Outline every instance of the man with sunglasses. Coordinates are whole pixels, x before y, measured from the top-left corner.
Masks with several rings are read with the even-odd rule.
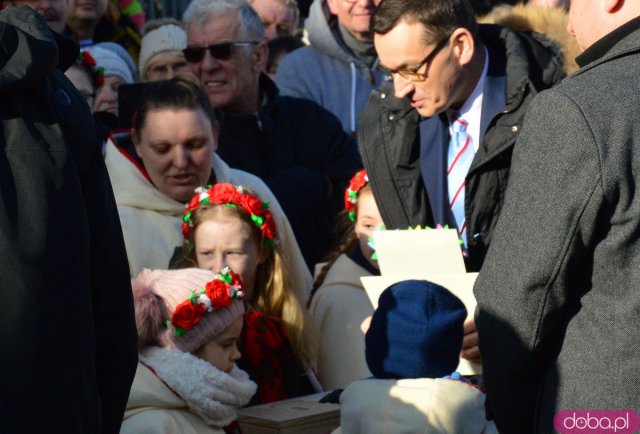
[[[549,44],[529,34],[518,33],[496,26],[479,26],[467,0],[383,0],[372,17],[372,29],[381,67],[392,80],[373,93],[361,119],[359,142],[363,159],[382,218],[389,229],[423,226],[447,225],[457,229],[462,240],[468,271],[478,271],[481,267],[500,213],[509,176],[512,150],[526,110],[534,95],[562,79],[561,54]],[[462,356],[474,360],[480,359],[474,323],[470,320],[466,325]]]
[[[208,94],[210,101],[220,116],[220,133],[217,154],[232,167],[246,171],[262,178],[276,196],[291,224],[305,259],[310,267],[322,260],[333,242],[336,215],[342,208],[342,194],[351,176],[361,168],[361,162],[356,145],[349,135],[344,132],[337,118],[312,101],[278,95],[277,88],[264,72],[268,55],[262,23],[254,10],[242,0],[193,0],[182,18],[187,26],[188,46],[184,53],[198,79]]]
[[[341,120],[344,130],[355,137],[357,131],[358,119],[367,102],[371,90],[378,87],[383,80],[383,76],[377,69],[378,59],[373,42],[373,35],[369,28],[371,16],[380,0],[315,0],[310,9],[310,15],[305,24],[309,37],[310,45],[295,51],[285,57],[279,65],[275,80],[283,94],[308,99],[316,102],[334,114]]]

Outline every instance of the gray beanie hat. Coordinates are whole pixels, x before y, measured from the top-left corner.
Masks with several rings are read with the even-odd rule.
[[[115,75],[123,79],[126,83],[130,84],[134,82],[137,73],[134,61],[125,49],[121,46],[115,43],[109,42],[101,42],[85,48],[92,56],[95,60],[98,67],[104,68],[104,76]]]

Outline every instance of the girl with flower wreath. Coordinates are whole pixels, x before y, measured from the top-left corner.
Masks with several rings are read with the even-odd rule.
[[[143,268],[156,269],[167,268],[176,248],[182,246],[181,221],[185,207],[193,195],[194,189],[201,185],[224,182],[248,186],[269,202],[283,253],[289,266],[288,274],[296,291],[307,297],[312,285],[312,279],[288,220],[273,194],[262,180],[249,173],[229,167],[216,153],[219,127],[215,113],[203,88],[197,81],[184,77],[176,77],[170,80],[148,83],[134,117],[130,140],[117,140],[116,135],[107,142],[105,160],[117,205],[127,252],[131,275],[136,276]]]
[[[319,335],[318,376],[323,387],[328,390],[344,388],[354,381],[371,375],[366,365],[364,334],[361,327],[363,321],[372,315],[373,309],[360,280],[362,276],[380,275],[377,260],[372,259],[374,251],[368,244],[374,230],[380,229],[383,225],[365,170],[361,170],[351,180],[345,192],[345,211],[341,217],[342,225],[346,228],[344,241],[331,255],[318,274],[309,301],[309,311]]]
[[[286,262],[281,252],[273,217],[269,209],[269,205],[245,187],[224,183],[219,183],[207,188],[200,188],[187,206],[183,219],[183,232],[184,238],[183,257],[176,266],[196,266],[216,271],[227,266],[239,274],[245,283],[245,304],[247,311],[241,345],[243,356],[238,364],[258,383],[258,392],[252,403],[266,403],[320,391],[319,384],[314,389],[312,369],[315,361],[316,342],[299,293],[291,284]]]
[[[238,408],[247,404],[256,391],[256,385],[235,363],[240,357],[237,344],[243,325],[244,305],[242,301],[245,286],[238,275],[227,268],[216,274],[207,270],[193,268],[180,270],[144,270],[132,282],[137,327],[140,350],[139,362],[127,405],[120,434],[207,434],[238,433],[236,418]]]
[[[104,68],[97,67],[95,60],[88,51],[84,51],[79,53],[76,60],[65,72],[65,74],[87,102],[89,107],[93,108],[94,102],[96,95],[96,90],[103,85],[104,79]]]

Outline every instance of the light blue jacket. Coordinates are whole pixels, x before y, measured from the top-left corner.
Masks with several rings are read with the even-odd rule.
[[[358,119],[368,100],[370,92],[382,82],[383,76],[375,67],[371,69],[336,40],[337,28],[336,17],[329,12],[326,0],[315,0],[311,7],[310,14],[305,24],[308,32],[311,45],[296,50],[285,57],[279,65],[275,80],[281,94],[308,99],[317,103],[339,118],[345,131],[355,137]]]

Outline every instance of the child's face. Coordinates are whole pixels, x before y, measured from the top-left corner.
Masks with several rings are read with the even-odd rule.
[[[357,202],[357,218],[355,228],[356,235],[358,236],[360,248],[365,257],[375,268],[379,268],[377,261],[371,259],[373,251],[368,244],[368,240],[372,235],[373,231],[378,230],[383,225],[383,221],[381,217],[374,199],[372,191],[368,189],[361,192],[358,197]]]
[[[209,342],[193,352],[193,355],[206,361],[221,371],[228,373],[231,371],[235,363],[241,356],[237,346],[237,342],[242,331],[243,323],[243,317],[239,315],[229,326],[229,327]]]
[[[198,267],[208,269],[214,272],[219,272],[226,266],[230,267],[235,273],[239,274],[244,283],[245,301],[252,301],[257,266],[261,263],[259,241],[255,239],[252,229],[248,223],[233,215],[217,215],[214,219],[204,220],[196,229],[194,235],[195,250]]]

